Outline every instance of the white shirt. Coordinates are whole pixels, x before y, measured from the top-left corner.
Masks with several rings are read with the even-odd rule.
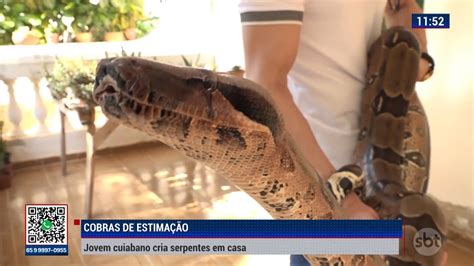
[[[277,24],[302,24],[298,54],[294,64],[288,76],[288,86],[293,96],[294,101],[307,120],[319,144],[334,166],[337,168],[350,163],[357,139],[362,91],[364,87],[367,67],[367,52],[371,44],[380,35],[382,28],[383,11],[386,1],[382,0],[241,0],[240,7],[242,25]]]

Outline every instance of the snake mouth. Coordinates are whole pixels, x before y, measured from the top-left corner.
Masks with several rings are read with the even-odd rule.
[[[138,99],[128,94],[123,88],[119,88],[116,81],[111,76],[107,75],[99,79],[98,86],[95,88],[93,96],[95,101],[101,106],[102,106],[105,113],[122,120],[128,120],[135,119],[151,121],[152,119],[156,120],[160,118],[172,116],[175,112],[151,104]]]
[[[105,114],[121,120],[130,120],[131,117],[136,117],[141,114],[141,111],[151,107],[144,107],[145,103],[139,101],[127,93],[127,85],[121,76],[119,67],[117,64],[115,59],[103,59],[98,65],[96,73],[95,88],[94,87],[93,97],[97,104],[101,106]]]
[[[179,117],[183,115],[175,110],[177,104],[171,101],[167,98],[163,96],[156,96],[157,92],[142,89],[143,85],[139,82],[137,78],[124,80],[120,67],[120,61],[112,59],[104,59],[99,64],[97,68],[96,75],[95,86],[93,94],[93,98],[102,109],[106,115],[119,120],[130,123],[137,122],[158,122],[167,118]]]
[[[99,78],[99,75],[96,79],[96,85],[93,93],[93,97],[96,102],[97,103],[104,108],[104,111],[109,114],[116,118],[122,118],[124,113],[122,108],[120,104],[122,100],[122,95],[120,91],[117,87],[117,82],[108,75]]]

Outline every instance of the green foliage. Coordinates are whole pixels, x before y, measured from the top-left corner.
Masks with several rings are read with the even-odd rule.
[[[200,67],[203,65],[199,63],[200,58],[200,54],[199,53],[194,61],[194,62],[190,59],[187,58],[183,55],[181,55],[181,57],[185,66],[190,67]]]
[[[26,27],[33,32],[32,33],[41,38],[44,43],[44,35],[46,31],[58,33],[63,32],[66,28],[64,24],[61,20],[62,16],[61,9],[68,1],[64,0],[46,0],[40,1],[28,0],[22,1],[0,0],[0,44],[12,44],[12,33],[22,27]]]
[[[33,1],[21,1],[21,2],[5,0],[0,0],[0,40],[1,44],[10,44],[12,43],[11,39],[13,32],[17,30],[18,28],[26,26],[30,29],[34,29],[41,25],[41,19],[39,15],[38,9]]]
[[[243,71],[241,67],[237,65],[236,65],[232,67],[231,71]]]
[[[417,0],[417,2],[421,9],[425,8],[424,7],[424,0]]]
[[[63,21],[64,13],[63,11],[65,6],[67,5],[68,1],[64,0],[43,0],[39,6],[41,13],[42,22],[42,26],[45,32],[49,32],[61,34],[65,31],[67,27]]]
[[[138,20],[136,24],[137,34],[137,38],[140,38],[144,36],[156,27],[159,21],[159,18],[157,17],[150,17],[152,18],[141,19],[143,20]]]
[[[73,0],[67,2],[69,3],[64,6],[63,11],[64,16],[74,18],[71,25],[75,33],[76,32],[90,32],[94,24],[94,19],[97,14],[98,7],[92,4],[91,4],[89,0]]]
[[[97,15],[97,25],[99,30],[103,32],[112,32],[121,31],[125,30],[129,28],[137,28],[137,22],[146,18],[143,11],[143,0],[100,0],[99,7]]]
[[[47,74],[46,78],[47,78],[49,88],[53,97],[58,100],[70,97],[79,99],[85,103],[90,107],[94,107],[96,104],[93,99],[92,96],[95,78],[95,69],[98,62],[92,61],[85,61],[81,59],[57,59],[54,65],[52,72]]]
[[[74,32],[94,32],[96,36],[102,36],[104,32],[121,31],[130,28],[138,28],[138,36],[142,36],[148,32],[154,25],[156,18],[149,19],[144,15],[143,6],[143,0],[31,0],[0,0],[0,45],[5,44],[12,44],[12,33],[21,27],[27,27],[45,42],[44,35],[49,32],[62,34],[67,28],[66,19],[72,20],[71,27]]]

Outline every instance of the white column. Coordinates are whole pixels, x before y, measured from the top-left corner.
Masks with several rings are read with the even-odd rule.
[[[22,114],[15,97],[14,90],[15,79],[7,79],[3,81],[6,83],[8,90],[9,96],[8,113],[8,117],[9,121],[13,124],[14,128],[10,134],[14,136],[18,135],[22,135],[23,133],[20,127],[20,125],[22,118]]]
[[[45,124],[45,120],[47,116],[47,110],[44,103],[40,93],[40,85],[41,77],[34,77],[29,79],[33,82],[33,86],[35,93],[35,97],[34,112],[35,116],[38,121],[39,125],[37,131],[38,132],[45,132],[49,131]]]

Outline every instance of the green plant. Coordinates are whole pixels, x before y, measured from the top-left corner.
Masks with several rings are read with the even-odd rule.
[[[44,32],[55,33],[61,34],[66,31],[67,27],[63,21],[64,13],[64,9],[67,4],[67,1],[53,0],[43,0],[39,6],[41,11],[42,27],[44,28]]]
[[[102,32],[111,32],[122,31],[129,28],[136,28],[138,21],[146,18],[143,12],[143,0],[101,0],[99,4],[99,8],[98,13],[96,19],[96,24],[100,27]]]
[[[184,55],[181,55],[181,57],[185,66],[190,67],[199,67],[202,65],[199,62],[200,58],[200,54],[198,54],[195,60],[194,59],[194,63],[191,59],[186,58]]]
[[[32,0],[21,1],[1,0],[0,3],[0,36],[1,34],[0,40],[1,44],[12,44],[12,37],[14,32],[18,30],[30,30],[35,35],[41,38],[43,37],[44,31],[42,27],[41,9],[37,2]]]
[[[73,0],[64,6],[63,12],[65,16],[74,18],[73,19],[71,26],[75,33],[83,32],[90,32],[95,24],[95,17],[98,12],[98,7],[90,2],[89,0]]]
[[[107,32],[112,32],[121,31],[120,24],[116,21],[119,15],[117,9],[111,5],[108,4],[107,1],[101,1],[94,20],[94,25],[96,30],[96,34],[101,36]]]
[[[65,23],[66,19],[72,21],[70,24],[74,32],[93,32],[96,37],[102,37],[104,32],[122,31],[129,28],[137,28],[137,34],[140,38],[155,26],[156,18],[149,19],[144,15],[143,6],[143,0],[44,0],[40,1],[34,0],[0,0],[0,44],[12,44],[12,37],[14,32],[19,30],[24,32],[28,31],[40,38],[45,43],[45,33],[57,33],[61,34],[66,31],[69,24]]]
[[[243,71],[241,67],[238,65],[236,65],[232,67],[231,71]]]
[[[151,18],[147,18],[139,20],[136,23],[137,33],[137,37],[139,38],[144,36],[147,34],[156,27],[159,21],[159,18],[157,17],[149,17]]]
[[[53,97],[58,100],[65,98],[73,98],[81,100],[90,107],[94,107],[96,104],[93,99],[92,96],[95,78],[95,68],[98,62],[92,61],[85,61],[81,59],[67,59],[57,59],[50,74],[49,71],[46,76],[49,88]]]
[[[143,0],[110,0],[111,5],[116,8],[117,14],[115,23],[118,24],[121,30],[125,30],[129,28],[137,28],[137,21],[145,18],[143,11]]]

